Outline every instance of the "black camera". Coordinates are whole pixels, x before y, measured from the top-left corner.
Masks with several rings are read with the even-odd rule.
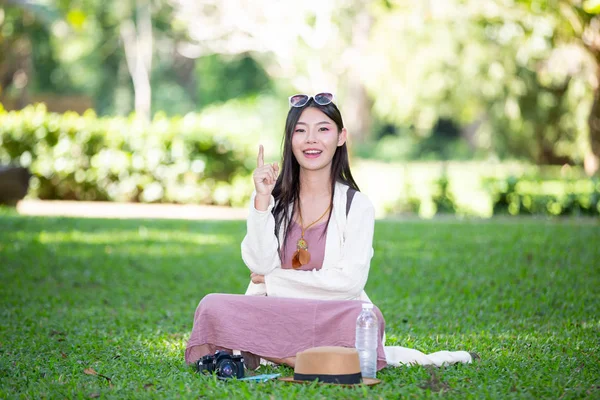
[[[240,355],[231,355],[224,351],[217,350],[214,355],[206,355],[197,361],[197,371],[207,374],[211,373],[215,373],[219,379],[240,378],[244,378],[244,358]]]

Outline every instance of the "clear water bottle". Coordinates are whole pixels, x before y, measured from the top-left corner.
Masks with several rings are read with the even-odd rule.
[[[375,378],[377,369],[377,356],[378,334],[378,322],[377,317],[373,310],[373,304],[367,303],[363,303],[361,312],[356,321],[356,327],[355,346],[359,354],[361,372],[363,378]]]

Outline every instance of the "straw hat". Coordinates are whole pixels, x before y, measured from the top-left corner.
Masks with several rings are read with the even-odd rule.
[[[357,350],[353,348],[349,348],[333,346],[326,346],[312,348],[302,352],[297,352],[293,379],[292,377],[278,378],[283,381],[297,383],[307,383],[317,379],[322,383],[346,385],[366,385],[370,386],[382,382],[378,379],[370,378],[362,378],[360,368],[360,363]]]

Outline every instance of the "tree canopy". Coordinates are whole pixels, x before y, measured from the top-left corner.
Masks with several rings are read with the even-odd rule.
[[[183,114],[237,99],[266,97],[285,98],[293,92],[335,91],[356,144],[367,146],[385,136],[387,146],[444,144],[448,140],[462,144],[465,157],[521,158],[540,164],[585,163],[590,173],[597,170],[600,150],[600,0],[431,0],[419,2],[370,0],[298,1],[202,0],[83,0],[13,0],[0,6],[0,101],[18,100],[16,105],[24,105],[40,93],[89,96],[98,114],[127,114],[133,111],[147,119],[159,111],[169,115]]]

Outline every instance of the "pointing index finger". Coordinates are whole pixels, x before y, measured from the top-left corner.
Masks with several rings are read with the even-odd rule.
[[[257,167],[261,167],[264,166],[264,150],[263,145],[259,145],[259,150],[257,160]]]

